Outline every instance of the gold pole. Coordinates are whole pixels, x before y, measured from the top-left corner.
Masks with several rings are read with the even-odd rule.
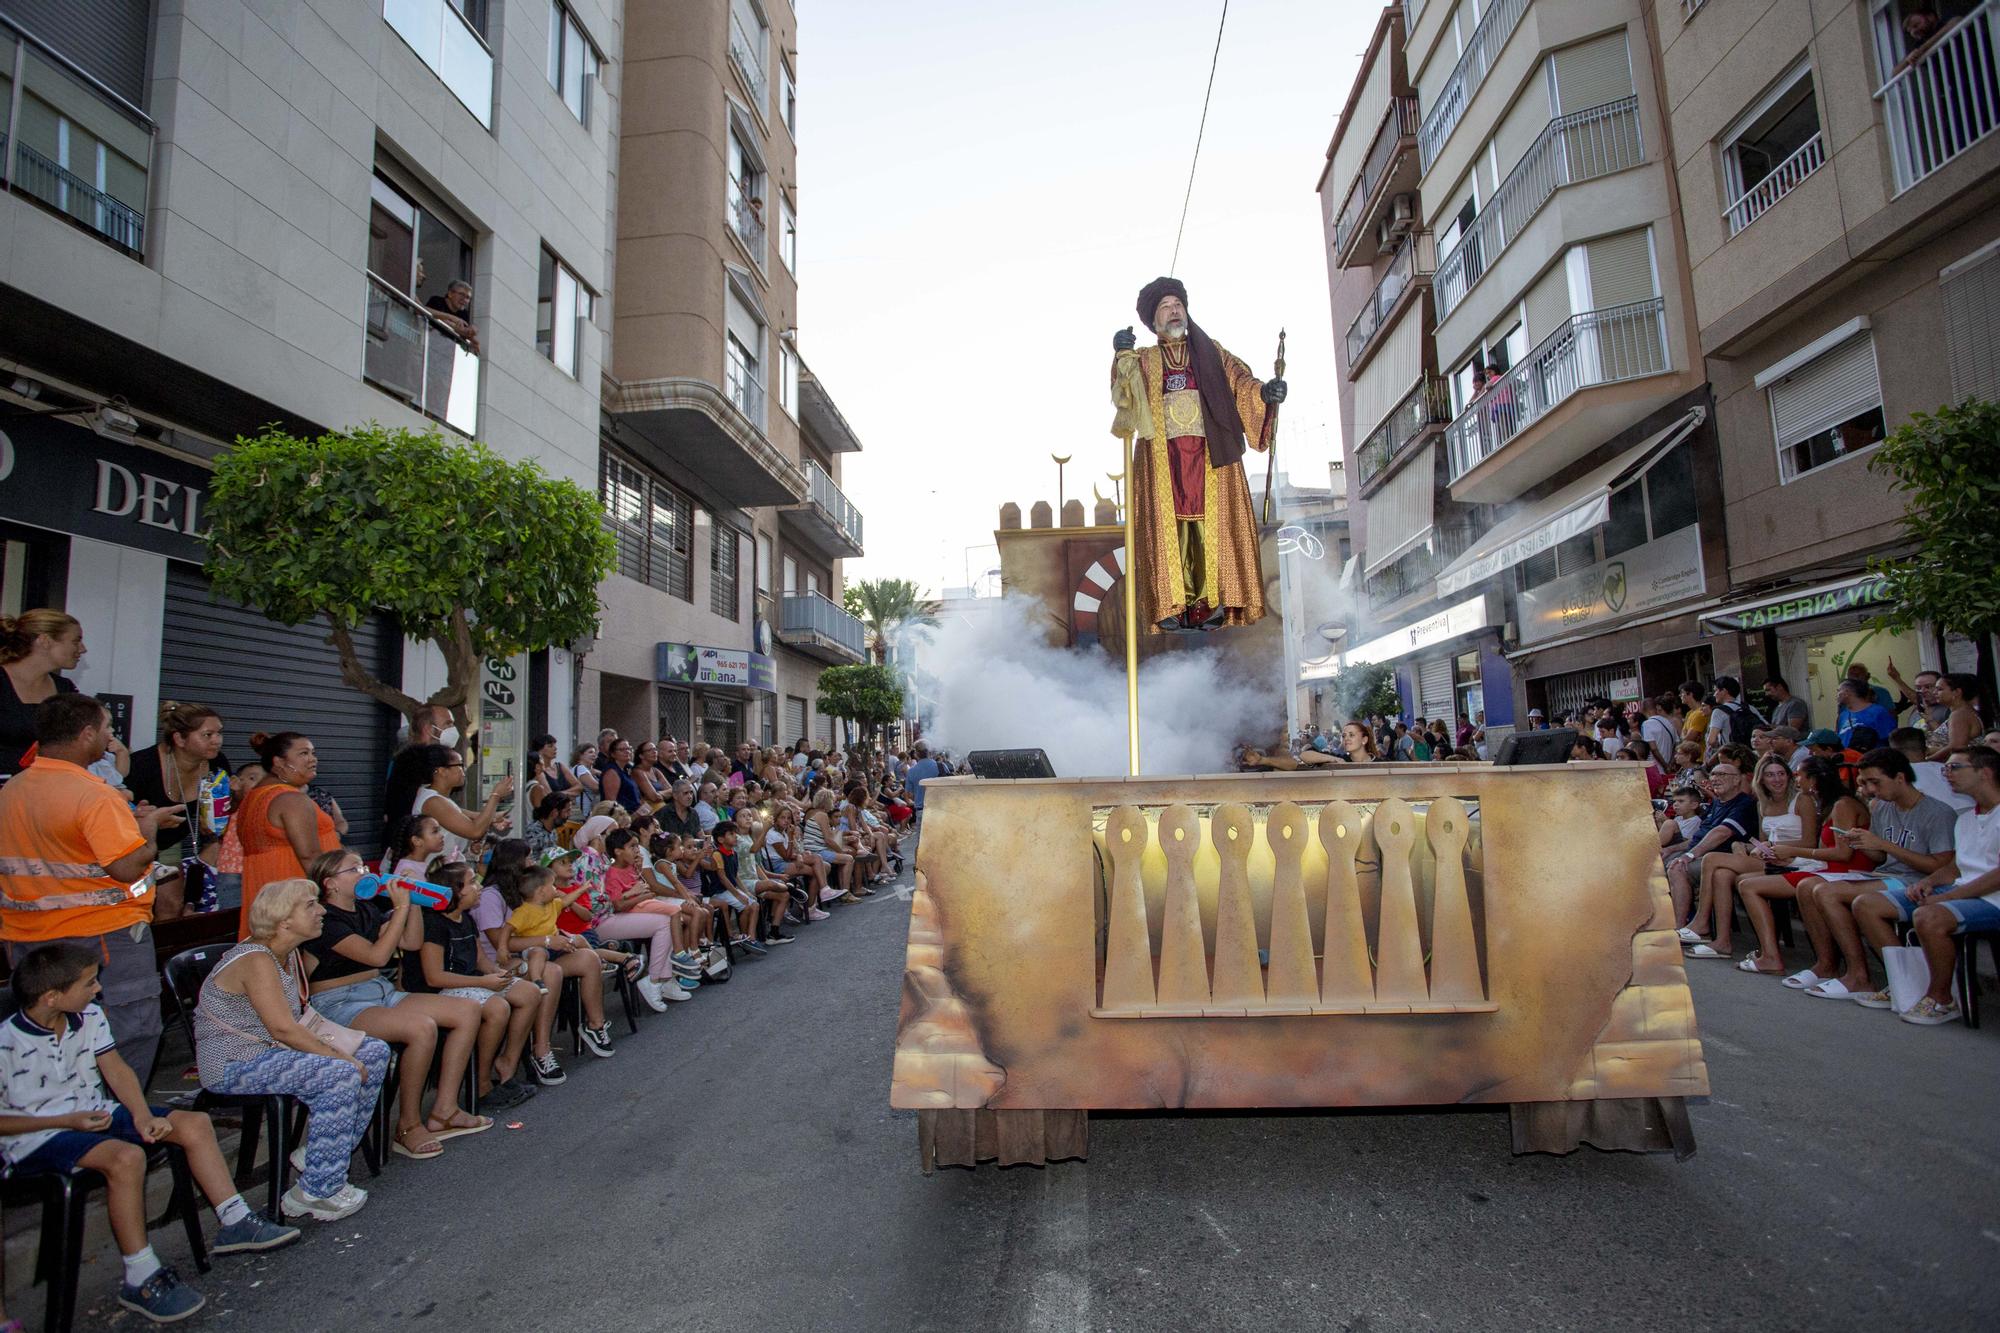
[[[1127,434],[1124,439],[1124,474],[1128,483],[1124,500],[1124,563],[1123,586],[1125,647],[1127,677],[1128,777],[1140,776],[1140,747],[1137,679],[1138,645],[1136,582],[1137,578],[1133,507],[1136,492],[1129,483],[1133,477],[1134,439]]]

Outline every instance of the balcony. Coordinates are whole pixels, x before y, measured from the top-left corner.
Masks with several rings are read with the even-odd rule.
[[[1808,141],[1743,193],[1723,211],[1727,233],[1733,237],[1751,224],[1769,208],[1825,163],[1825,151],[1822,135],[1816,132]]]
[[[852,664],[868,660],[867,637],[863,622],[823,595],[816,592],[784,594],[780,596],[776,632],[778,640],[787,647],[830,664]]]
[[[856,433],[840,411],[822,382],[809,368],[802,365],[799,379],[800,401],[800,423],[818,444],[829,453],[861,452],[862,445]]]
[[[1426,375],[1419,383],[1366,438],[1356,454],[1357,483],[1364,498],[1370,493],[1375,482],[1387,475],[1392,463],[1410,447],[1439,427],[1449,423],[1452,417],[1448,383],[1440,376]]]
[[[0,187],[50,211],[130,256],[143,257],[154,123],[129,102],[0,15],[0,167]]]
[[[1883,102],[1896,192],[1900,195],[1947,164],[2000,127],[2000,64],[1995,61],[2000,38],[2000,5],[1988,0],[1964,18],[1918,60],[1893,75],[1875,95]]]
[[[782,518],[802,532],[819,549],[837,559],[863,556],[863,518],[859,510],[816,462],[808,458],[803,465],[809,498],[805,504],[782,511]]]
[[[474,5],[472,0],[381,0],[384,20],[485,129],[491,129],[493,102],[493,56],[485,38],[466,11],[470,8],[483,17],[484,3]]]
[[[1481,530],[1469,521],[1436,526],[1428,543],[1421,545],[1365,581],[1370,613],[1380,618],[1407,609],[1437,596],[1435,581],[1438,573],[1472,546]],[[1396,606],[1418,594],[1408,607]]]
[[[727,220],[732,232],[760,267],[764,266],[765,254],[766,228],[761,209],[761,201],[747,197],[739,189],[732,187]]]
[[[1495,503],[1512,496],[1488,493],[1488,486],[1460,488],[1458,482],[1517,438],[1586,390],[1670,372],[1663,298],[1572,315],[1525,358],[1469,404],[1447,429],[1449,473],[1455,499]],[[1588,420],[1581,424],[1578,456],[1595,442],[1590,436],[1613,423]]]
[[[368,280],[364,351],[364,378],[419,411],[469,436],[476,433],[480,359],[433,319],[427,311],[408,296],[371,274]]]
[[[768,392],[761,379],[746,363],[731,356],[725,360],[725,393],[729,401],[744,418],[761,432],[767,428]]]
[[[613,419],[613,438],[647,465],[669,476],[698,478],[715,502],[746,509],[803,504],[808,498],[806,478],[797,465],[770,441],[764,430],[767,397],[762,381],[738,363],[727,362],[721,388],[712,381],[713,371],[701,376],[677,376],[607,383],[606,406]]]
[[[1433,292],[1440,324],[1462,303],[1475,283],[1538,213],[1560,187],[1636,166],[1644,159],[1635,96],[1553,119],[1489,200],[1487,206],[1438,263]]]
[[[1494,0],[1473,32],[1418,132],[1418,146],[1422,170],[1427,172],[1464,115],[1470,101],[1486,77],[1527,8],[1528,0]]]
[[[768,78],[763,57],[765,42],[763,33],[752,33],[732,5],[730,19],[729,56],[752,99],[752,103],[761,118],[768,103]]]
[[[1407,301],[1430,284],[1437,266],[1434,236],[1428,230],[1406,235],[1390,264],[1346,333],[1347,371],[1350,378],[1358,371],[1372,350],[1378,334],[1393,324]]]
[[[1335,223],[1334,245],[1336,261],[1343,267],[1371,260],[1378,252],[1373,241],[1385,208],[1396,195],[1416,188],[1416,174],[1410,154],[1414,147],[1418,118],[1415,96],[1394,96]]]

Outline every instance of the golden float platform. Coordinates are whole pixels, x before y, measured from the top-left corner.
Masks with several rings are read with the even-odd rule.
[[[890,1104],[918,1111],[922,1166],[1048,1162],[1086,1156],[1089,1110],[1508,1105],[1515,1152],[1598,1148],[1694,1151],[1683,1099],[1708,1094],[1708,1081],[1643,777],[1633,763],[1506,767],[1446,764],[1356,766],[1306,772],[1108,779],[944,780],[927,783]]]

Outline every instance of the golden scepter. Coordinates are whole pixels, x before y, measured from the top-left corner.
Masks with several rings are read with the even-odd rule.
[[[1115,409],[1112,433],[1120,437],[1123,445],[1123,478],[1133,479],[1134,437],[1152,440],[1155,431],[1136,350],[1128,346],[1115,352],[1111,394]],[[1138,576],[1133,515],[1137,492],[1123,498],[1124,542],[1123,599],[1127,681],[1128,776],[1137,777],[1140,772],[1138,697],[1137,691],[1138,625],[1136,582]]]
[[[1280,404],[1272,403],[1267,405],[1259,443],[1268,450],[1263,510],[1264,522],[1268,524],[1274,521],[1272,506],[1272,484],[1277,471],[1275,461],[1275,429]],[[1285,356],[1286,334],[1282,327],[1275,359],[1273,380],[1283,380],[1285,372]]]

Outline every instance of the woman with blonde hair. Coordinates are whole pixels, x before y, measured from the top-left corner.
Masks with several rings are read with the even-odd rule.
[[[1365,723],[1359,720],[1350,720],[1341,728],[1341,737],[1349,763],[1368,763],[1379,762],[1380,758],[1372,731]]]
[[[219,959],[201,989],[194,1017],[197,1062],[203,1087],[229,1095],[283,1094],[300,1098],[309,1109],[302,1176],[280,1201],[283,1214],[333,1221],[353,1213],[366,1203],[367,1193],[346,1181],[348,1163],[370,1120],[386,1074],[390,1051],[383,1041],[365,1037],[350,1056],[305,1026],[300,945],[321,935],[325,913],[313,882],[293,877],[267,884],[248,913],[250,936]]]
[[[18,772],[35,742],[34,714],[38,705],[59,693],[75,693],[77,685],[59,673],[76,669],[85,653],[81,622],[63,612],[47,608],[29,609],[14,617],[0,617],[0,782]]]

